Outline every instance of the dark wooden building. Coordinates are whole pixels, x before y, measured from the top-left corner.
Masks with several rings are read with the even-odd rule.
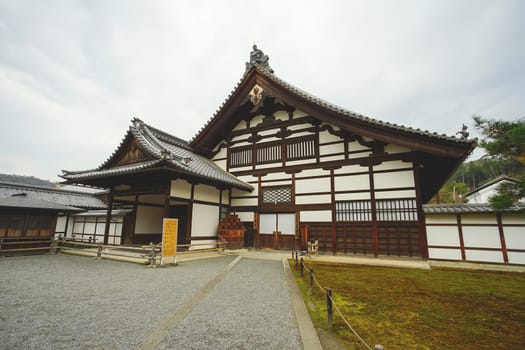
[[[379,121],[347,110],[324,101],[280,79],[269,66],[268,57],[254,46],[243,77],[217,112],[189,143],[135,119],[117,150],[97,169],[77,172],[65,171],[63,176],[68,182],[110,189],[109,204],[119,203],[133,209],[134,216],[126,232],[129,242],[140,242],[159,235],[163,216],[180,218],[179,237],[181,243],[200,242],[214,243],[219,222],[228,212],[235,212],[246,229],[245,244],[263,248],[286,249],[305,246],[300,231],[307,231],[307,240],[319,240],[320,250],[336,253],[428,257],[423,205],[427,202],[475,147],[475,142],[462,137],[447,136]]]

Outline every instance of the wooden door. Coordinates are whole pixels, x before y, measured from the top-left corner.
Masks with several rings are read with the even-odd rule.
[[[259,248],[286,249],[290,249],[294,247],[295,239],[295,213],[264,213],[259,215]]]

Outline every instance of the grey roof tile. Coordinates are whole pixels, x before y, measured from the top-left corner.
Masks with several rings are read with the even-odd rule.
[[[468,213],[493,213],[494,209],[488,204],[471,204],[465,203],[467,204],[429,204],[423,205],[423,207],[425,214],[445,214]],[[525,204],[518,204],[503,212],[519,212],[525,210]]]
[[[53,203],[64,206],[71,207],[75,207],[87,209],[101,209],[106,208],[106,205],[99,199],[90,194],[79,192],[38,186],[0,182],[0,198],[12,197],[14,195],[26,194],[27,198]]]

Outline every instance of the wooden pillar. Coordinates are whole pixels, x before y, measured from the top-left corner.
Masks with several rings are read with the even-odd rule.
[[[420,173],[422,165],[416,162],[413,162],[413,169],[416,197],[416,202],[418,219],[419,235],[419,243],[420,247],[421,257],[428,260],[428,245],[426,227],[425,218],[421,196],[421,188]]]
[[[496,213],[498,229],[500,238],[501,246],[503,257],[504,263],[507,264],[509,263],[508,254],[504,233],[501,213]]]
[[[164,195],[164,213],[163,217],[165,218],[169,218],[170,216],[170,182],[172,181],[168,180],[167,179],[167,183]]]
[[[337,220],[336,213],[335,192],[335,188],[334,169],[330,169],[330,177],[331,199],[331,227],[332,249],[332,253],[335,255],[337,252],[337,229],[336,218]]]
[[[374,176],[373,165],[369,165],[369,171],[370,193],[371,212],[372,220],[372,234],[373,248],[374,256],[378,258],[379,252],[378,232],[377,229],[377,215],[376,210],[375,193]]]
[[[112,211],[114,195],[114,190],[112,187],[108,195],[108,203],[107,207],[106,218],[104,234],[104,245],[107,245],[109,241],[109,235],[110,225],[112,217]]]
[[[466,259],[465,247],[464,242],[462,226],[461,215],[460,213],[457,213],[456,216],[458,231],[459,239],[460,243],[461,257],[464,262]]]

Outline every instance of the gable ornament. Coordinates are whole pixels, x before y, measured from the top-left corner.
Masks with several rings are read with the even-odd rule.
[[[262,50],[258,49],[256,45],[254,44],[252,48],[252,50],[250,54],[250,61],[246,63],[246,72],[248,72],[253,66],[257,66],[273,74],[274,72],[272,68],[270,67],[269,63],[269,59],[268,55],[265,55]]]

